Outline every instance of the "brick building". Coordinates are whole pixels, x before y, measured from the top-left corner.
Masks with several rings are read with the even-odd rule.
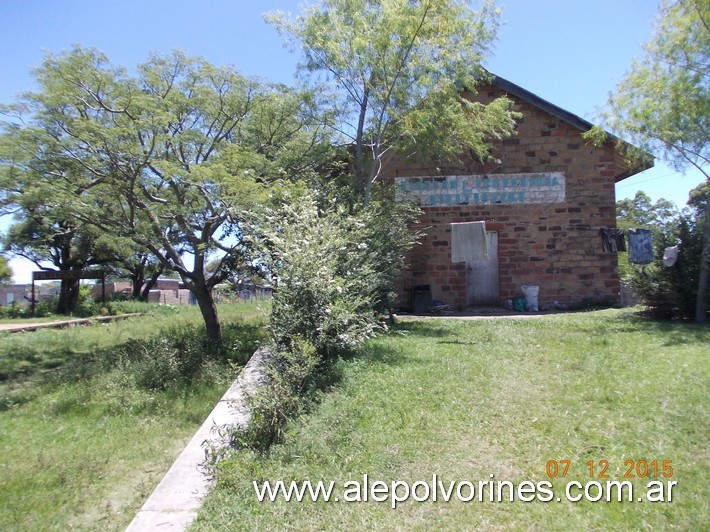
[[[596,148],[580,136],[593,125],[498,76],[490,85],[480,88],[475,100],[486,103],[504,94],[514,102],[514,109],[523,115],[518,121],[516,136],[494,143],[493,150],[500,164],[483,163],[470,159],[447,168],[418,163],[398,163],[390,167],[388,177],[394,180],[397,201],[414,200],[424,208],[418,229],[426,234],[410,253],[408,270],[402,272],[398,285],[401,306],[421,310],[431,299],[458,308],[485,305],[502,305],[505,300],[520,296],[522,285],[538,286],[541,307],[554,301],[569,307],[589,302],[619,303],[619,290],[616,253],[602,251],[600,229],[616,227],[615,183],[653,165],[631,169],[613,141]],[[484,221],[487,257],[460,263],[463,245],[459,234],[452,234],[452,224]]]
[[[196,304],[190,290],[185,288],[184,283],[177,279],[164,279],[162,278],[157,280],[148,295],[148,302],[154,303],[171,304],[175,305],[180,304]],[[123,281],[124,282],[110,282],[105,284],[105,290],[107,299],[114,293],[123,293],[127,298],[132,295],[133,288],[132,283]],[[99,299],[102,295],[102,287],[100,283],[91,288],[91,296]]]

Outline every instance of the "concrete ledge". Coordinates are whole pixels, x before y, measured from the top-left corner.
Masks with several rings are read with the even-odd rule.
[[[261,348],[254,353],[238,377],[230,387],[198,430],[129,525],[126,530],[131,532],[160,530],[173,531],[182,531],[187,529],[195,518],[200,507],[212,484],[212,480],[205,472],[202,466],[205,460],[205,450],[204,443],[208,442],[216,447],[224,447],[228,443],[216,433],[220,427],[228,424],[242,426],[248,422],[251,414],[246,405],[247,396],[266,382],[265,364],[271,354],[267,348]]]
[[[34,331],[46,328],[69,328],[77,326],[83,326],[90,325],[97,322],[101,323],[104,322],[115,321],[144,315],[142,313],[131,313],[112,316],[105,316],[89,318],[83,318],[40,323],[20,325],[6,324],[0,325],[0,332],[9,332],[9,333]]]

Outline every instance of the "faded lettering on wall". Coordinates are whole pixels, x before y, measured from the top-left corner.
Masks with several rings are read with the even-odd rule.
[[[555,203],[565,201],[565,172],[553,172],[551,173],[532,173],[421,177],[395,177],[396,193],[396,201],[412,201],[423,207],[441,207],[463,205],[524,204],[543,203]]]

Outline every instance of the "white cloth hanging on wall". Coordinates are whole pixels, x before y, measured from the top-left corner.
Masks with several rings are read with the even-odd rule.
[[[451,259],[453,263],[481,261],[482,260],[488,260],[488,253],[485,224],[484,220],[475,222],[451,223]]]

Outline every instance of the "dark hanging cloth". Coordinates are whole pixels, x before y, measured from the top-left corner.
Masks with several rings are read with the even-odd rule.
[[[626,244],[623,230],[615,228],[602,228],[600,231],[601,235],[603,252],[615,252],[626,251]]]
[[[628,234],[628,242],[629,254],[628,258],[629,262],[637,264],[650,264],[653,260],[653,250],[651,232],[647,229],[629,229]]]

